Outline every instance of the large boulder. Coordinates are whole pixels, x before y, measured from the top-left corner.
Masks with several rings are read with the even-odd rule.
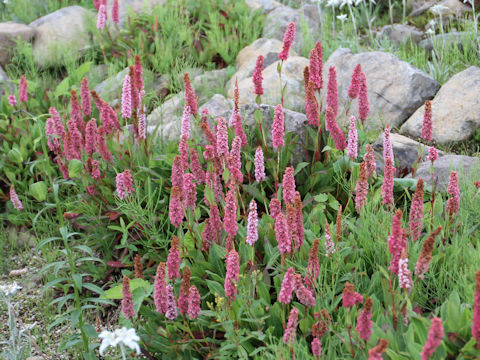
[[[393,25],[387,25],[383,26],[377,34],[377,39],[383,39],[387,38],[394,44],[398,45],[404,42],[411,41],[416,44],[420,42],[423,36],[423,32],[413,26],[401,24],[395,24]]]
[[[0,96],[1,96],[10,92],[13,91],[13,87],[11,83],[9,81],[8,77],[0,65]]]
[[[157,5],[162,5],[166,3],[166,0],[150,0],[146,1],[142,0],[119,0],[119,25],[123,27],[125,21],[130,13],[138,14],[142,12],[151,12],[151,9]],[[107,10],[109,23],[111,19],[112,8],[114,0],[107,0]]]
[[[337,72],[338,91],[340,102],[340,109],[349,102],[348,91],[351,81],[351,76],[356,65],[361,64],[363,71],[366,75],[370,110],[370,114],[364,125],[369,129],[383,129],[387,123],[392,128],[400,126],[412,113],[428,99],[432,99],[440,86],[438,82],[422,71],[399,59],[391,53],[377,51],[354,54],[350,49],[340,48],[331,55],[324,67],[324,83],[323,92],[325,93],[327,88],[329,67],[334,66]],[[356,99],[350,108],[350,114],[358,115]],[[339,118],[339,122],[344,125],[348,122],[344,116]],[[341,109],[338,113],[344,113]]]
[[[208,109],[210,115],[214,118],[221,116],[227,111],[234,107],[233,101],[226,99],[223,95],[219,94],[215,94],[213,97],[200,107],[200,112],[204,109]]]
[[[35,29],[27,25],[13,22],[5,22],[0,24],[0,66],[4,65],[10,62],[10,60],[13,54],[13,50],[16,44],[16,40],[19,38],[24,41],[28,42],[31,41],[35,34]]]
[[[29,26],[35,29],[36,33],[35,40],[33,44],[33,54],[35,62],[41,66],[45,66],[62,64],[64,56],[70,58],[80,56],[82,51],[91,45],[91,37],[88,31],[87,24],[95,21],[95,15],[91,12],[80,6],[69,6],[42,17],[32,22]]]
[[[443,85],[438,93],[432,101],[433,125],[433,137],[436,142],[443,144],[465,140],[471,137],[474,131],[480,127],[480,68],[473,66],[453,76],[448,82]],[[421,106],[403,125],[400,130],[402,134],[416,138],[420,137],[422,128],[424,112],[424,106]]]
[[[304,51],[306,53],[310,51],[316,41],[321,40],[321,29],[322,15],[318,6],[311,4],[305,4],[299,9],[293,9],[287,6],[277,7],[267,15],[263,31],[262,36],[268,38],[273,38],[282,41],[289,22],[294,22],[296,26],[295,40],[292,46],[293,49],[298,52]],[[307,32],[305,35],[302,30],[302,22],[305,21]]]
[[[225,69],[221,69],[215,70],[208,71],[204,73],[194,77],[192,81],[192,86],[195,92],[195,94],[198,98],[198,102],[202,103],[206,102],[211,94],[222,93],[224,92],[225,85],[228,79],[227,70]]]
[[[107,101],[109,101],[120,98],[122,92],[123,84],[126,75],[129,74],[129,68],[127,67],[118,73],[106,79],[97,85],[96,85],[94,89],[99,95],[99,96]]]
[[[471,7],[465,4],[464,1],[458,0],[442,0],[441,2],[430,7],[430,12],[436,15],[439,15],[439,13],[443,16],[447,16],[451,15],[458,16],[462,15],[465,12],[471,11]],[[436,9],[435,6],[439,6]]]
[[[282,83],[286,88],[284,99],[284,104],[286,108],[298,111],[304,111],[305,104],[304,97],[304,83],[303,72],[305,67],[309,65],[309,60],[305,58],[297,56],[291,56],[284,62],[282,72]],[[281,90],[279,77],[277,69],[280,61],[277,61],[270,65],[262,71],[263,79],[263,83],[264,95],[262,95],[262,101],[267,104],[272,105],[278,105],[281,101]],[[248,77],[238,82],[240,96],[238,102],[242,105],[255,102],[256,96],[254,93],[254,89],[252,77]],[[234,93],[234,82],[231,82],[228,91],[228,97],[233,99]]]
[[[248,7],[254,10],[261,9],[263,13],[268,13],[277,8],[283,6],[282,4],[274,0],[246,0],[246,3]]]
[[[451,154],[442,156],[434,162],[434,175],[436,184],[438,190],[443,191],[447,189],[450,174],[452,170],[459,172],[459,182],[466,181],[472,170],[472,169],[479,170],[480,162],[478,157],[474,157],[461,155],[454,155]],[[431,180],[432,176],[430,171],[431,165],[431,161],[426,161],[421,163],[420,162],[414,177],[416,179],[423,178],[426,184],[430,186],[433,184]]]

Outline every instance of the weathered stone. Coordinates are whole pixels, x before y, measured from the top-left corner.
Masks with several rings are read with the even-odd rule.
[[[35,40],[33,44],[33,54],[35,62],[42,66],[61,64],[65,55],[69,58],[81,55],[81,51],[91,45],[91,38],[87,28],[87,23],[95,20],[95,15],[91,12],[80,6],[69,6],[42,17],[28,25],[36,30]]]
[[[142,0],[119,0],[119,26],[123,26],[130,12],[137,14],[144,12],[147,13],[151,13],[152,8],[158,5],[162,5],[166,3],[166,0],[150,0],[146,1]],[[111,22],[112,7],[114,0],[107,0],[107,4],[108,22]]]
[[[102,98],[108,101],[110,101],[114,99],[118,99],[121,95],[123,84],[125,77],[129,72],[129,68],[126,68],[115,75],[108,78],[97,85],[94,89],[99,95]]]
[[[309,65],[309,60],[305,58],[296,56],[292,56],[283,64],[282,75],[282,83],[286,88],[284,99],[285,107],[298,111],[304,111],[305,104],[304,97],[304,89],[303,72],[305,67]],[[280,82],[277,67],[280,61],[278,61],[265,68],[262,73],[263,77],[263,83],[264,95],[262,95],[262,101],[267,104],[272,105],[278,105],[281,101],[281,97]],[[241,105],[255,102],[256,95],[254,93],[254,89],[252,77],[250,77],[238,82],[240,95],[239,102]],[[231,83],[228,93],[228,97],[233,99],[234,91],[234,83]]]
[[[160,100],[162,100],[167,96],[169,95],[170,91],[171,82],[170,81],[170,77],[167,75],[161,75],[154,80],[152,85],[155,92],[155,93]]]
[[[471,11],[471,7],[466,5],[463,1],[455,0],[444,0],[439,3],[438,4],[439,7],[442,6],[446,8],[440,11],[440,12],[442,16],[446,16],[451,15],[459,16],[465,12]],[[433,7],[430,7],[429,11],[436,15],[438,15],[439,14],[433,11]],[[434,6],[437,5],[436,3]]]
[[[420,70],[405,62],[390,53],[375,51],[355,54],[349,49],[339,48],[331,55],[324,67],[324,83],[323,92],[325,93],[327,88],[329,67],[334,66],[337,72],[338,91],[340,102],[340,109],[349,101],[348,92],[353,71],[357,64],[361,64],[363,72],[366,74],[370,112],[369,118],[365,121],[365,126],[369,129],[383,129],[387,123],[392,128],[398,127],[420,106],[428,99],[432,99],[440,86],[438,82]],[[350,114],[358,115],[356,99],[350,108]],[[338,122],[344,125],[348,122],[345,116],[340,116]],[[340,114],[345,113],[341,109]]]
[[[13,22],[6,22],[4,23],[0,23],[0,66],[9,63],[12,55],[13,55],[13,50],[16,44],[16,40],[19,38],[24,41],[28,42],[31,41],[35,34],[35,29],[27,25]]]
[[[9,81],[8,77],[0,65],[0,95],[6,94],[7,93],[13,91],[13,86]]]
[[[268,38],[273,38],[282,41],[286,30],[290,22],[294,22],[296,26],[295,40],[291,47],[298,52],[305,51],[309,51],[316,41],[321,40],[321,29],[322,15],[318,6],[311,4],[306,4],[299,9],[295,9],[285,6],[278,7],[269,13],[266,18],[262,36]],[[306,22],[308,31],[307,38],[304,38],[304,35],[302,31],[302,19]]]
[[[283,6],[282,4],[276,1],[272,0],[246,0],[246,3],[248,7],[254,10],[261,9],[263,13],[268,13],[277,8]]]
[[[436,142],[442,144],[465,140],[471,137],[474,131],[480,127],[480,99],[478,94],[480,93],[480,68],[473,66],[455,75],[446,83],[445,83],[432,101],[433,125],[433,137]],[[416,138],[420,137],[423,121],[424,105],[416,111],[400,129],[402,134]]]
[[[410,172],[412,165],[419,159],[419,147],[421,150],[421,157],[420,162],[426,159],[428,155],[428,150],[429,146],[427,146],[409,138],[396,133],[391,133],[390,137],[393,149],[395,162],[395,166],[400,173]],[[383,149],[384,132],[382,132],[372,146],[374,150],[374,155],[377,166],[377,172],[382,173],[384,168]],[[439,151],[439,156],[443,155],[443,152]]]
[[[396,24],[394,25],[387,25],[383,27],[377,34],[377,39],[382,39],[387,38],[393,43],[397,45],[410,40],[417,45],[420,42],[423,36],[423,32],[419,30],[413,26],[401,24]]]
[[[207,107],[208,110],[210,115],[215,118],[220,116],[229,110],[233,108],[233,101],[229,100],[226,99],[223,95],[219,94],[215,94],[211,99],[202,106],[201,105],[200,111]]]
[[[462,44],[471,44],[473,45],[475,41],[475,37],[474,33],[462,32],[458,32],[454,31],[448,33],[435,35],[421,41],[419,44],[422,47],[428,52],[431,52],[434,48],[434,44],[437,49],[441,49],[443,45],[447,46],[451,46],[456,45],[460,51],[463,51],[464,45]]]
[[[208,71],[202,74],[197,76],[192,80],[192,84],[195,94],[198,98],[198,102],[202,103],[208,100],[209,95],[217,93],[223,93],[228,77],[226,69],[216,70]]]
[[[417,1],[413,4],[413,8],[410,14],[409,13],[409,17],[415,17],[420,15],[427,11],[430,7],[434,5],[436,2],[435,0],[432,0],[428,1]]]
[[[480,162],[477,157],[473,157],[461,155],[454,155],[450,154],[448,155],[444,155],[434,162],[434,173],[437,189],[444,192],[447,188],[451,171],[457,171],[459,174],[459,182],[464,181],[466,176],[468,177],[473,168],[474,169],[479,170]],[[426,184],[430,186],[432,185],[430,169],[431,165],[431,161],[427,161],[420,163],[415,174],[414,178],[418,179],[423,178]]]

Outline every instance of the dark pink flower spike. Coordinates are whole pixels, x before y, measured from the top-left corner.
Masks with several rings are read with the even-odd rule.
[[[294,22],[290,22],[288,26],[284,35],[283,42],[283,47],[281,52],[279,53],[278,57],[279,59],[284,61],[288,59],[289,51],[291,46],[294,41],[295,37],[295,24]]]

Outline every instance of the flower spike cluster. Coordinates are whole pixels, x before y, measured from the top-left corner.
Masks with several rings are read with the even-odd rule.
[[[279,53],[278,58],[283,61],[287,60],[288,58],[290,48],[295,38],[295,23],[291,21],[288,25],[288,26],[284,35],[283,42],[283,47],[281,52]]]

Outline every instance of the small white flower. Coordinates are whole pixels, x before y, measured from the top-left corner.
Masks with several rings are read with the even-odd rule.
[[[4,295],[6,296],[14,296],[18,289],[19,290],[23,288],[20,286],[15,282],[14,283],[6,285],[0,285],[0,293],[6,294]]]
[[[430,9],[431,11],[440,15],[442,15],[444,11],[449,9],[449,8],[441,4],[439,4],[432,6]]]
[[[343,0],[328,0],[327,2],[327,6],[334,7],[338,6],[341,2]]]
[[[433,27],[435,27],[437,23],[435,19],[431,19],[428,24],[428,26]]]
[[[105,330],[100,333],[99,338],[103,339],[99,350],[100,355],[103,356],[105,349],[110,346],[115,347],[119,345],[122,346],[126,346],[133,350],[135,350],[138,356],[140,353],[140,347],[138,343],[140,340],[134,328],[128,329],[122,327],[121,329],[117,329],[113,332]]]
[[[345,22],[348,16],[345,14],[340,15],[336,16],[337,19],[341,21],[343,22],[341,23]]]
[[[435,31],[431,28],[427,30],[426,33],[428,35],[434,35],[435,33]]]
[[[114,347],[117,345],[115,333],[105,330],[99,334],[99,338],[103,340],[102,341],[99,351],[100,355],[103,356],[105,349],[110,346]]]

